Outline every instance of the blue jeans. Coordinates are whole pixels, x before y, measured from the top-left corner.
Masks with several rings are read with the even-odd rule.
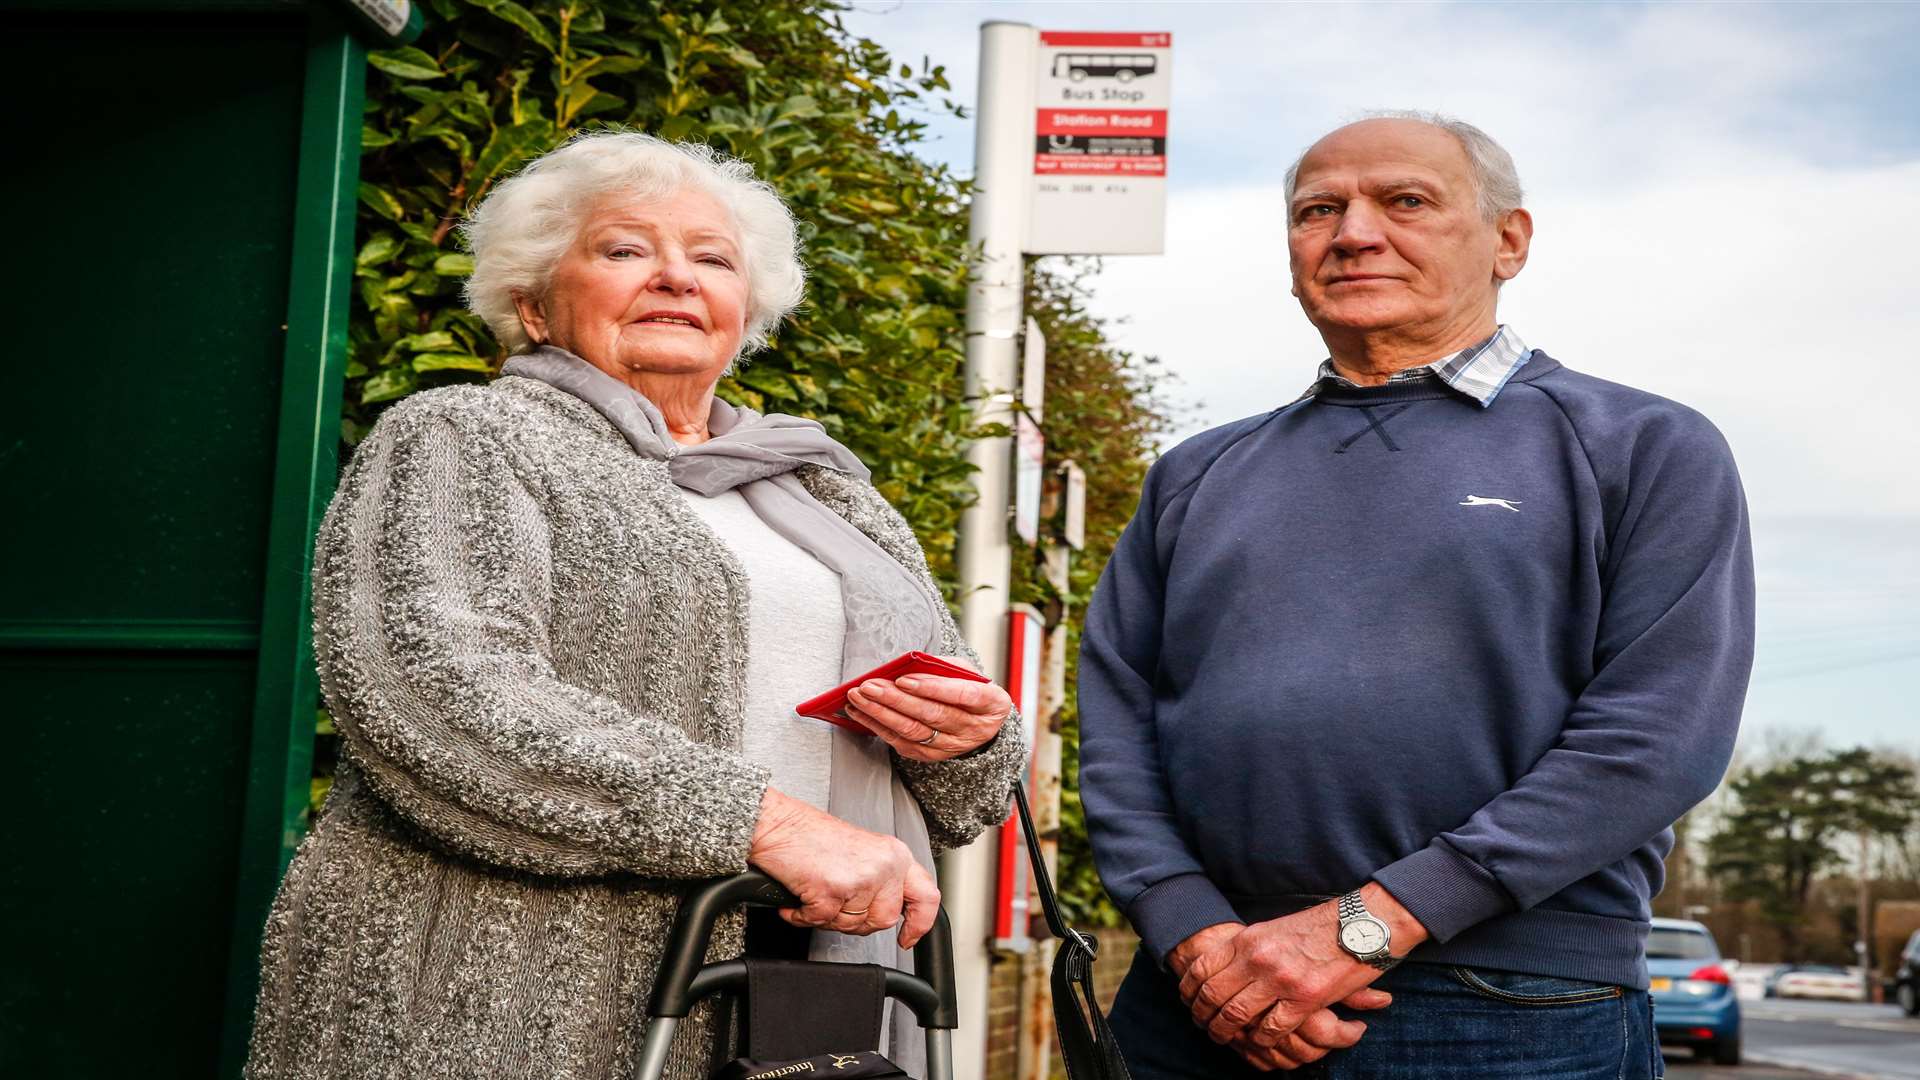
[[[1134,1080],[1231,1080],[1285,1076],[1305,1080],[1656,1080],[1663,1074],[1648,993],[1582,981],[1408,962],[1382,975],[1373,985],[1393,993],[1394,1001],[1387,1009],[1361,1012],[1335,1008],[1343,1017],[1364,1019],[1369,1029],[1358,1044],[1291,1073],[1260,1073],[1229,1049],[1213,1044],[1178,997],[1178,983],[1142,951],[1137,955],[1111,1010],[1112,1028]]]

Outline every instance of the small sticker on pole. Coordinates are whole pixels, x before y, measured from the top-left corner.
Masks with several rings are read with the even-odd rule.
[[[353,5],[389,35],[401,35],[407,26],[411,15],[411,0],[348,0]]]
[[[1043,490],[1045,441],[1042,431],[1027,414],[1023,413],[1015,417],[1015,533],[1028,545],[1038,544],[1039,536],[1040,507]]]

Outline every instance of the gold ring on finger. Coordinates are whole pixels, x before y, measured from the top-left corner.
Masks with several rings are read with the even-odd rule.
[[[841,909],[840,914],[847,915],[864,915],[870,910],[870,906],[857,909],[853,909],[845,908]]]

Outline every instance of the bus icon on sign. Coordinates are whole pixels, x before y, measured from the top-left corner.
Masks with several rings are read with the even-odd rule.
[[[1149,54],[1111,54],[1063,53],[1055,57],[1052,73],[1054,77],[1065,77],[1074,82],[1081,82],[1088,78],[1113,78],[1123,83],[1132,81],[1136,77],[1153,75],[1157,68],[1157,58]]]

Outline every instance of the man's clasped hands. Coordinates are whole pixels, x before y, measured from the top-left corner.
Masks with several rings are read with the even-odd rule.
[[[1392,995],[1369,986],[1382,972],[1353,958],[1338,945],[1339,920],[1335,903],[1328,902],[1292,915],[1247,925],[1235,922],[1211,925],[1186,938],[1167,955],[1168,967],[1180,981],[1179,992],[1197,1022],[1217,1044],[1229,1045],[1258,1070],[1293,1069],[1318,1060],[1330,1052],[1357,1044],[1368,1028],[1363,1021],[1342,1019],[1330,1009],[1336,1003],[1358,1011],[1388,1007]],[[1368,908],[1390,927],[1392,953],[1399,957],[1428,937],[1423,926],[1376,883],[1360,890]]]

